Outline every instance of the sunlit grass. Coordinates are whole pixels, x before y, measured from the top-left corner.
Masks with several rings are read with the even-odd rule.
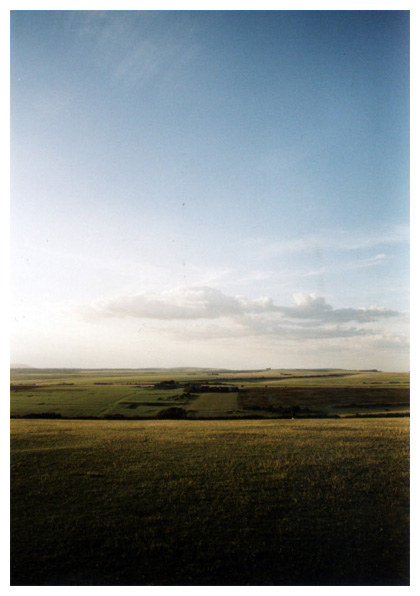
[[[12,421],[12,581],[16,584],[152,584],[167,585],[374,584],[408,584],[409,426],[407,419],[383,420],[351,420],[330,421],[131,421]]]

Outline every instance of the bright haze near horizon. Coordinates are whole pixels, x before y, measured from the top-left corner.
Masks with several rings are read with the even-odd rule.
[[[240,11],[11,11],[11,264],[12,284],[11,361],[38,367],[132,368],[190,366],[234,368],[339,368],[409,370],[409,15],[408,11]]]

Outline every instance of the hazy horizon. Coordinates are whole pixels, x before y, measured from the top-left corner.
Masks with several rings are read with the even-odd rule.
[[[35,367],[26,364],[12,363],[10,365],[10,369],[23,370],[23,369],[34,370],[93,370],[101,370],[105,371],[110,370],[144,371],[157,370],[186,370],[232,372],[266,372],[283,370],[302,371],[345,371],[372,372],[411,372],[409,371],[381,371],[377,369],[351,369],[327,367],[319,368],[288,368],[286,369],[281,367],[272,369],[271,367],[258,369],[234,369],[208,366],[206,367],[182,366],[176,367],[136,367],[117,367],[110,368],[98,367],[94,368],[84,367]]]
[[[409,11],[11,11],[11,265],[12,293],[11,360],[38,368],[164,368],[187,367],[237,369],[321,368],[368,369],[409,371],[409,226],[410,222],[409,135]]]

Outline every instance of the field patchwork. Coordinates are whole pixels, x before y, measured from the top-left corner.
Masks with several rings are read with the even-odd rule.
[[[255,372],[233,371],[223,372],[137,371],[68,371],[24,371],[11,372],[11,417],[66,418],[96,418],[133,419],[156,418],[284,418],[346,417],[353,416],[409,416],[410,387],[408,373],[387,373],[351,371],[265,371]]]

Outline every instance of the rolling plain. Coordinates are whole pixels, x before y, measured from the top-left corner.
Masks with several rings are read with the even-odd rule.
[[[409,374],[371,371],[319,370],[291,370],[231,371],[192,369],[152,370],[52,370],[23,369],[11,371],[11,417],[36,417],[140,419],[157,417],[198,419],[202,418],[287,417],[311,417],[369,415],[407,415],[409,411]]]
[[[11,585],[409,585],[409,374],[334,370],[308,371],[291,370],[229,371],[194,369],[125,371],[11,370]]]

